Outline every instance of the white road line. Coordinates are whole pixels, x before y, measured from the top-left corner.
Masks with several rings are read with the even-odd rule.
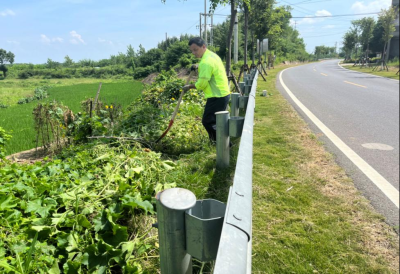
[[[364,160],[354,151],[347,145],[322,122],[306,107],[303,105],[284,83],[282,77],[283,73],[289,69],[284,69],[280,74],[279,78],[282,85],[285,90],[292,99],[297,105],[309,118],[336,146],[339,149],[371,180],[399,209],[399,191],[394,187],[381,175],[371,166]]]

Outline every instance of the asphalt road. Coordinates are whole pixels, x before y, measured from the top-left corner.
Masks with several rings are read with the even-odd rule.
[[[283,71],[278,82],[279,89],[310,126],[326,145],[327,149],[335,155],[337,161],[354,181],[356,186],[371,202],[376,209],[385,216],[388,223],[394,226],[399,226],[398,192],[399,188],[399,81],[356,72],[344,69],[338,65],[339,60],[332,60],[300,66]]]

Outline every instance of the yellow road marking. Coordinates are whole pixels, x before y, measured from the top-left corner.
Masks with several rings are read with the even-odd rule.
[[[357,86],[365,88],[368,88],[365,86],[361,85],[346,81],[344,81],[345,83]]]
[[[321,75],[325,76],[329,76],[327,74],[321,73]]]

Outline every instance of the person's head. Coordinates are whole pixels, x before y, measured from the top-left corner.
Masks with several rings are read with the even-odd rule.
[[[195,37],[195,38],[190,39],[189,44],[190,49],[193,55],[197,58],[201,58],[204,54],[207,48],[206,49],[206,44],[204,40],[203,39],[199,37]]]

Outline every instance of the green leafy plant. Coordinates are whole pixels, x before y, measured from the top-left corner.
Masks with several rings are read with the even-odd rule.
[[[0,159],[5,157],[5,147],[6,143],[10,138],[11,140],[11,135],[8,135],[5,130],[1,127],[0,128]]]

